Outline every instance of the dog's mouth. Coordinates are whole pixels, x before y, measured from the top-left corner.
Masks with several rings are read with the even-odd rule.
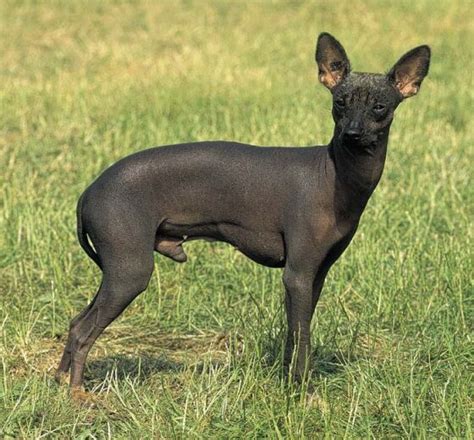
[[[363,135],[355,137],[342,134],[341,139],[342,142],[351,148],[363,150],[368,149],[373,149],[377,147],[379,139],[376,135],[371,136]]]

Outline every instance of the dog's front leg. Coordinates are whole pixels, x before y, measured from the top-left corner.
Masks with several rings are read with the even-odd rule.
[[[296,272],[286,268],[283,280],[285,288],[285,301],[288,326],[288,330],[285,351],[285,365],[289,370],[289,374],[298,381],[302,381],[309,366],[310,344],[310,326],[313,312],[312,301],[312,290],[313,280],[310,275]]]
[[[306,376],[310,366],[310,325],[315,308],[327,271],[323,264],[326,253],[321,251],[309,258],[310,252],[302,249],[296,253],[297,258],[289,254],[284,271],[283,280],[285,288],[285,299],[288,327],[287,339],[285,349],[285,366],[289,368],[291,376],[298,381],[302,381]]]

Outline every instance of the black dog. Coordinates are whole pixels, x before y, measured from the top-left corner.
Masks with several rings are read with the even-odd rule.
[[[429,46],[420,46],[406,53],[387,74],[352,73],[349,61],[341,44],[329,34],[323,33],[318,37],[316,55],[320,81],[333,93],[334,136],[328,146],[300,148],[257,147],[233,142],[213,141],[152,148],[124,158],[105,171],[81,196],[77,207],[78,235],[81,246],[103,271],[103,279],[95,299],[71,322],[68,340],[57,373],[58,379],[72,367],[70,384],[74,389],[81,386],[87,354],[98,336],[147,286],[154,267],[154,250],[180,263],[188,259],[182,246],[186,241],[199,239],[216,240],[230,243],[251,259],[265,266],[284,268],[283,281],[285,286],[288,327],[285,356],[287,366],[294,359],[293,377],[301,379],[305,374],[310,346],[310,322],[328,271],[348,245],[356,230],[362,213],[382,174],[385,159],[390,126],[397,106],[403,99],[416,94],[429,69],[430,51]],[[95,250],[89,244],[87,235],[93,243]]]

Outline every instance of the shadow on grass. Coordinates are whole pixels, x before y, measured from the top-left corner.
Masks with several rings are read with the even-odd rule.
[[[157,355],[148,353],[118,354],[113,354],[100,358],[92,359],[87,363],[85,379],[90,384],[102,382],[111,376],[120,381],[130,378],[136,381],[143,382],[153,375],[162,374],[176,375],[190,368],[197,374],[204,374],[210,369],[220,368],[229,364],[224,353],[230,348],[222,346],[221,337],[213,338],[213,343],[209,346],[210,337],[206,338],[193,346],[191,338],[186,338],[186,344],[183,344],[183,338],[176,337],[168,340],[168,350]],[[317,380],[325,377],[343,374],[347,366],[371,358],[367,355],[354,353],[354,348],[350,347],[346,350],[334,350],[329,347],[317,346],[312,353],[312,379]],[[276,367],[281,370],[283,376],[285,370],[282,363],[282,346],[281,341],[271,340],[261,348],[266,355],[261,358],[261,368],[272,370]],[[241,356],[238,349],[236,355]]]
[[[138,378],[143,381],[150,376],[157,373],[177,373],[181,371],[185,368],[184,364],[170,360],[162,356],[152,356],[148,355],[138,356],[130,356],[117,354],[103,358],[92,360],[87,363],[87,369],[85,379],[88,381],[103,381],[112,371],[114,375],[118,380],[122,380],[127,377]]]
[[[339,350],[333,351],[323,347],[317,347],[312,356],[313,370],[313,378],[316,379],[336,375],[342,373],[348,365],[358,362],[361,358],[353,353],[345,352]]]
[[[325,346],[314,346],[311,357],[312,374],[311,377],[315,380],[344,373],[345,369],[350,365],[369,360],[371,357],[361,353],[356,354],[353,346],[349,347],[345,350],[334,350],[331,345]],[[277,362],[281,367],[283,376],[286,370],[283,365],[283,347],[281,341],[273,339],[266,343],[263,350],[266,354],[262,364],[262,368],[272,368]]]

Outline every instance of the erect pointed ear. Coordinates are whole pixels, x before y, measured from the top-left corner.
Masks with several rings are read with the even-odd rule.
[[[401,57],[399,61],[394,65],[388,74],[389,78],[400,93],[404,99],[416,94],[419,90],[421,83],[428,72],[429,68],[431,52],[429,46],[425,45],[414,48]]]
[[[316,60],[319,70],[319,79],[321,83],[331,90],[345,78],[350,71],[350,64],[345,51],[341,44],[331,35],[327,33],[321,33],[318,38],[316,49]]]

